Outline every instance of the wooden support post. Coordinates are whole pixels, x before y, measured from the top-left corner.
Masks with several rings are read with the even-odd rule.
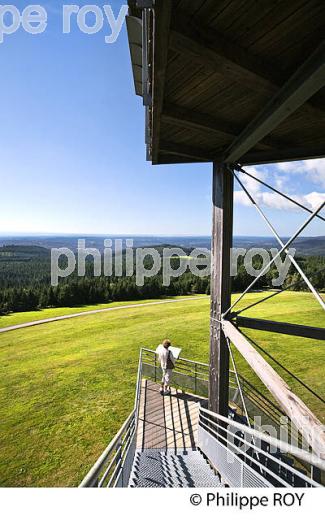
[[[233,177],[227,168],[225,164],[213,163],[213,190],[212,194],[213,204],[213,223],[212,236],[211,295],[210,354],[209,395],[209,409],[222,415],[228,416],[229,380],[229,353],[220,322],[222,314],[230,307],[231,301],[230,259],[232,243],[233,213]]]

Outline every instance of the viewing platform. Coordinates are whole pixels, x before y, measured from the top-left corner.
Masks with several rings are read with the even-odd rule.
[[[259,351],[258,345],[245,334],[245,328],[324,341],[324,328],[303,324],[253,318],[241,313],[300,283],[294,283],[247,307],[238,308],[246,294],[257,288],[268,268],[285,253],[323,310],[325,302],[301,266],[289,252],[289,248],[315,218],[321,219],[325,201],[312,208],[284,193],[277,184],[266,182],[245,170],[245,166],[324,157],[324,104],[318,95],[325,85],[325,42],[316,35],[323,13],[319,3],[303,2],[298,11],[291,6],[280,23],[278,5],[268,8],[266,23],[261,23],[261,12],[256,7],[248,10],[234,1],[201,3],[160,0],[145,2],[130,0],[127,24],[135,91],[142,99],[145,110],[145,141],[147,158],[153,165],[213,162],[212,207],[210,338],[209,365],[186,359],[178,359],[173,372],[173,394],[169,397],[159,396],[160,364],[154,351],[141,348],[134,409],[118,433],[82,482],[81,486],[114,487],[227,485],[231,487],[319,487],[324,484],[325,460],[325,440],[324,425]],[[241,187],[278,244],[279,252],[253,278],[241,294],[232,301],[231,266],[234,221],[233,210],[237,185]],[[307,213],[304,221],[285,242],[255,197],[257,192],[249,187],[251,179]],[[263,394],[238,373],[232,347],[242,357],[268,391]],[[297,33],[303,43],[297,46]],[[247,44],[250,31],[254,34]],[[279,347],[285,341],[279,337]],[[282,436],[285,423],[285,442]]]
[[[160,395],[161,368],[156,353],[152,350],[141,348],[134,409],[121,428],[83,480],[80,487],[304,487],[319,487],[323,481],[325,462],[307,450],[299,448],[288,422],[289,443],[281,441],[279,436],[271,436],[262,426],[274,426],[274,431],[279,433],[283,412],[236,372],[230,372],[230,397],[228,418],[210,411],[207,407],[208,374],[209,368],[207,364],[178,358],[173,374],[173,387],[170,395]],[[261,419],[261,427],[254,429],[254,415]]]
[[[219,476],[197,448],[198,438],[199,408],[207,403],[205,399],[175,388],[171,389],[171,395],[160,395],[160,384],[146,379],[142,379],[141,386],[135,458],[129,485],[133,487],[221,487],[221,481]]]
[[[204,404],[205,399],[183,391],[178,389],[172,388],[171,395],[165,396],[160,395],[160,384],[143,378],[141,388],[139,413],[136,449],[149,449],[174,450],[187,448],[191,449],[195,449],[197,445],[198,434],[199,406]]]

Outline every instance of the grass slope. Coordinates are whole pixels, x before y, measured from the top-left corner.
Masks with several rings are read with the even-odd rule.
[[[183,357],[204,361],[208,361],[209,337],[209,298],[157,306],[122,309],[113,313],[97,314],[10,332],[0,335],[0,367],[1,372],[0,401],[2,416],[0,427],[0,486],[76,486],[124,421],[133,405],[139,350],[141,346],[154,347],[165,337],[170,337],[176,346],[183,346]],[[321,395],[325,396],[324,360],[325,354],[322,342],[253,331],[246,331],[268,352]],[[276,319],[324,327],[323,314],[309,294],[285,293],[245,313],[245,315]],[[278,368],[278,372],[324,421],[324,407],[291,376]],[[238,370],[262,389],[261,385],[242,358],[237,356]],[[245,302],[257,301],[262,295],[254,294],[246,296]],[[30,316],[25,316],[25,321],[30,321]]]
[[[35,311],[11,313],[4,316],[0,316],[0,329],[12,326],[30,322],[74,314],[81,312],[112,308],[128,305],[134,305],[158,301],[171,300],[176,300],[186,298],[191,298],[200,297],[200,294],[187,297],[181,296],[171,296],[169,297],[149,300],[129,301],[124,301],[90,305],[91,306],[69,307],[49,308]]]

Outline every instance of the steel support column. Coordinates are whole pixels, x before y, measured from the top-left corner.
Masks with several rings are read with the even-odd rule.
[[[233,177],[225,164],[213,163],[213,188],[212,192],[213,206],[213,219],[212,236],[211,295],[210,354],[209,395],[209,409],[222,415],[228,416],[229,378],[229,353],[227,343],[222,330],[220,321],[223,313],[229,308],[231,300],[230,259],[232,243],[233,221]]]

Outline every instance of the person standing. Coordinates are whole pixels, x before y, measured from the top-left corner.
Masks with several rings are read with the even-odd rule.
[[[163,374],[162,377],[160,392],[161,395],[170,395],[171,391],[170,384],[172,375],[172,371],[175,365],[175,359],[170,349],[171,344],[170,340],[166,339],[159,346],[157,350]]]

